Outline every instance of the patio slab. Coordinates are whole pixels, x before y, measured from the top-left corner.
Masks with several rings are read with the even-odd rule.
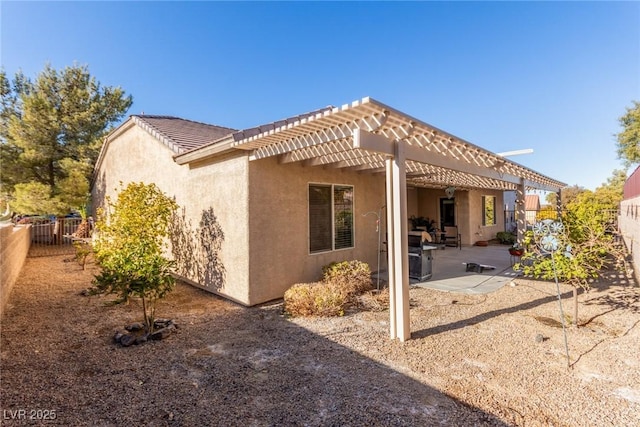
[[[496,291],[516,278],[518,274],[512,270],[512,259],[508,251],[508,246],[502,245],[491,245],[486,247],[465,247],[461,249],[449,247],[432,251],[433,258],[432,265],[432,278],[423,282],[411,279],[410,285],[457,293],[476,294],[484,294]],[[473,263],[493,266],[495,269],[485,269],[481,272],[466,272],[466,263]],[[386,282],[388,275],[386,269],[380,271],[380,279]]]

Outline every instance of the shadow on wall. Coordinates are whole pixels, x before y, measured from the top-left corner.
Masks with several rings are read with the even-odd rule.
[[[104,206],[106,194],[106,175],[104,171],[98,176],[94,176],[92,186],[92,198],[91,213],[96,219],[97,209]]]
[[[202,212],[199,226],[194,229],[191,220],[187,220],[184,207],[174,218],[171,233],[172,252],[176,265],[176,273],[184,277],[195,281],[201,286],[215,290],[223,289],[226,275],[226,270],[220,258],[220,254],[224,238],[224,234],[212,207]]]

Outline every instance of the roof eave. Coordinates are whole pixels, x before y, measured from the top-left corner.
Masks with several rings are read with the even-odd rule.
[[[196,148],[192,150],[174,155],[173,158],[177,164],[182,165],[213,158],[224,154],[238,150],[231,145],[234,141],[233,134],[229,134],[204,146]]]

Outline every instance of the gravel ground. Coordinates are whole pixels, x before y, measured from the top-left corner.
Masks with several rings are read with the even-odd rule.
[[[420,288],[410,289],[412,340],[402,343],[388,339],[388,311],[351,311],[341,318],[286,319],[279,303],[247,309],[183,284],[158,306],[158,316],[172,318],[179,326],[178,332],[166,339],[123,349],[112,342],[114,331],[140,318],[140,305],[104,306],[108,298],[83,296],[79,293],[89,285],[96,266],[89,264],[86,270],[60,256],[28,259],[2,319],[0,356],[2,425],[288,426],[468,425],[569,426],[631,426],[640,424],[640,288],[616,278],[597,284],[591,292],[580,296],[580,328],[567,329],[571,368],[567,364],[554,284],[521,280],[492,294],[477,296],[455,294]],[[565,311],[571,311],[570,290],[564,287]]]

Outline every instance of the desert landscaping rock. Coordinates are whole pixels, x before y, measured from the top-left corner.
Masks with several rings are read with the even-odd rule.
[[[133,323],[126,326],[125,327],[126,330],[132,332],[144,330],[145,326],[143,323],[138,322],[137,323]]]
[[[121,331],[116,331],[113,337],[114,342],[119,343],[122,337],[128,333]]]
[[[55,409],[57,420],[46,425],[261,426],[594,426],[636,426],[640,417],[640,291],[619,278],[596,284],[590,293],[580,295],[580,328],[567,327],[571,367],[567,367],[554,284],[523,280],[487,295],[460,295],[420,288],[410,289],[412,339],[404,343],[389,340],[389,312],[348,310],[343,318],[287,318],[278,302],[247,309],[182,283],[157,306],[157,314],[180,325],[178,336],[121,350],[111,342],[114,331],[141,318],[141,306],[136,300],[121,306],[106,306],[107,298],[83,298],[78,291],[89,286],[96,268],[90,262],[85,271],[76,263],[63,263],[64,257],[28,258],[2,318],[0,350],[0,409]],[[565,312],[571,313],[571,289],[563,285]],[[2,426],[27,425],[23,422],[2,419]],[[556,320],[546,325],[535,317]],[[41,325],[51,325],[46,334],[40,332]],[[534,341],[538,333],[545,338],[541,344]]]
[[[135,344],[137,345],[145,343],[148,341],[148,334],[144,334],[136,337]]]
[[[119,343],[124,347],[128,347],[137,343],[137,338],[135,335],[131,334],[125,334],[120,338]]]
[[[167,327],[166,327],[153,332],[154,333],[150,334],[150,339],[158,341],[158,340],[162,340],[168,337],[171,333],[173,328]]]

